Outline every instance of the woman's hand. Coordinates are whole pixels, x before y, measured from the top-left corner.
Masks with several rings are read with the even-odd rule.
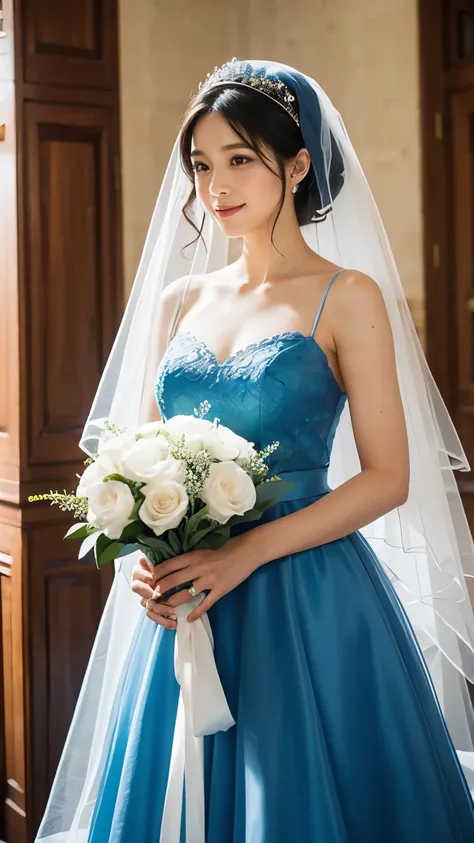
[[[132,590],[142,598],[141,603],[145,609],[147,600],[152,600],[146,613],[148,617],[164,627],[171,629],[176,629],[177,625],[177,619],[173,607],[165,604],[156,602],[159,598],[159,592],[155,593],[156,573],[151,568],[151,563],[143,556],[132,570]]]
[[[233,537],[220,550],[194,550],[171,559],[156,566],[152,575],[146,560],[141,560],[142,571],[134,570],[134,582],[131,588],[143,597],[156,600],[174,588],[189,582],[193,583],[196,593],[209,592],[201,603],[188,617],[188,621],[193,622],[208,610],[217,600],[237,587],[254,571],[256,566],[249,561],[248,553],[243,552],[238,537]],[[176,628],[176,622],[166,617],[173,614],[175,608],[191,599],[187,588],[166,598],[166,604],[161,602],[153,603],[147,612],[148,616],[157,622],[170,628]]]

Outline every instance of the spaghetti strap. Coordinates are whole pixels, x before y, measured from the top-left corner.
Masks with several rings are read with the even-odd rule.
[[[322,310],[324,306],[327,296],[332,285],[335,280],[338,276],[345,269],[340,269],[334,274],[327,285],[322,297],[320,304],[317,311],[311,332],[310,336],[313,336],[316,330]]]

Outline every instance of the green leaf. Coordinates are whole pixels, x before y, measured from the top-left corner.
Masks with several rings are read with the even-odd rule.
[[[99,569],[107,562],[114,560],[117,556],[120,551],[123,547],[123,544],[118,541],[113,541],[104,550],[99,556],[97,562],[97,566]]]
[[[198,545],[201,540],[208,534],[216,529],[214,521],[208,526],[196,531],[189,540],[189,547],[190,549]]]
[[[125,556],[138,551],[142,551],[143,555],[147,555],[145,550],[141,544],[137,543],[126,543],[117,555],[117,558]]]
[[[180,555],[182,552],[182,546],[177,535],[173,530],[169,530],[167,534],[168,536],[168,541],[171,548],[175,555]]]
[[[218,550],[227,542],[230,537],[230,527],[227,523],[226,525],[222,525],[208,533],[201,543],[201,547],[207,547],[214,550]],[[195,549],[199,549],[197,545]]]
[[[140,494],[139,498],[136,501],[130,515],[130,520],[134,520],[139,518],[139,511],[145,499],[143,495]],[[142,523],[139,521],[135,522],[142,528]]]
[[[128,542],[136,538],[143,529],[143,523],[139,520],[135,520],[126,526],[122,532],[119,540],[122,542]]]
[[[186,524],[185,531],[185,536],[188,540],[191,533],[198,525],[200,520],[206,515],[208,511],[208,507],[206,505],[192,515],[188,520]]]
[[[261,510],[255,507],[242,515],[235,515],[230,518],[228,524],[231,526],[242,523],[250,522],[259,520],[266,508],[268,508],[272,505],[278,501],[270,502],[266,505],[262,505]]]
[[[119,473],[113,473],[104,477],[102,482],[107,482],[114,481],[121,482],[126,485],[129,486],[132,481],[128,479],[123,475]]]
[[[287,492],[294,487],[294,483],[284,480],[272,480],[259,484],[256,488],[256,508],[263,511],[281,500]]]
[[[94,547],[100,535],[103,533],[97,530],[91,533],[83,540],[78,553],[78,559],[81,559],[89,553]]]
[[[174,552],[171,548],[165,549],[163,548],[156,552],[160,554],[160,557],[159,562],[164,561],[168,559],[173,558],[177,555],[180,555],[181,551],[178,554]]]
[[[72,525],[67,532],[64,537],[65,539],[78,538],[84,538],[94,532],[99,532],[99,529],[95,527],[88,523],[81,522],[81,523]]]
[[[106,548],[115,541],[107,537],[103,532],[99,537],[94,547],[94,554],[96,563],[98,566],[98,561],[101,555],[106,549]]]
[[[150,537],[143,533],[138,534],[138,541],[147,547],[151,547],[153,549],[161,550],[165,552],[173,552],[168,542],[164,540],[157,537]]]

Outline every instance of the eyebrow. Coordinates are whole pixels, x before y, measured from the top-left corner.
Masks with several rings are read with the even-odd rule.
[[[249,144],[242,142],[234,143],[225,145],[221,147],[221,151],[224,151],[242,148],[251,149],[253,148]],[[201,156],[206,154],[203,151],[194,149],[190,152],[191,157],[196,156]]]

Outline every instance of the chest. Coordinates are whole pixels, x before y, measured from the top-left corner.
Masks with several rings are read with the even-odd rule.
[[[165,418],[179,414],[193,414],[204,400],[211,405],[208,418],[218,417],[221,422],[258,445],[275,439],[294,440],[295,436],[305,437],[326,436],[343,406],[346,397],[336,382],[323,352],[311,337],[305,337],[299,332],[286,332],[250,345],[219,363],[213,352],[191,334],[179,333],[174,337],[160,366],[157,380],[156,393],[160,414]]]

